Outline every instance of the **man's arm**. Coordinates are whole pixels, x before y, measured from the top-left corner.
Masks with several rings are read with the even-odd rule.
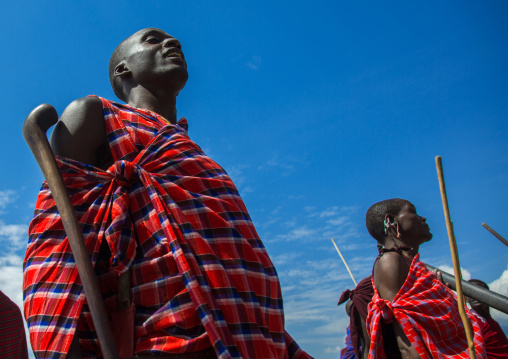
[[[53,152],[57,155],[75,160],[91,165],[105,169],[112,163],[112,159],[108,144],[104,120],[102,103],[100,99],[96,97],[85,97],[73,101],[64,111],[54,129],[50,141]]]

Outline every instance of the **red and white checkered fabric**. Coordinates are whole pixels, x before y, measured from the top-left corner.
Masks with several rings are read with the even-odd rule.
[[[412,262],[409,273],[403,286],[397,294],[392,302],[381,299],[373,282],[375,294],[369,306],[369,312],[367,320],[367,329],[371,339],[369,359],[386,359],[384,348],[381,327],[381,318],[386,323],[390,323],[395,319],[401,326],[405,334],[422,359],[450,358],[448,359],[470,358],[465,331],[458,310],[456,294],[440,282],[433,272],[429,271],[423,263],[419,261],[419,254],[417,254]],[[484,347],[484,343],[479,325],[478,318],[467,311],[474,333],[474,341],[477,359],[487,358]]]
[[[188,137],[186,119],[173,126],[153,112],[115,103],[102,99],[106,127],[114,164],[106,171],[65,158],[56,158],[82,228],[107,306],[114,309],[117,275],[132,268],[132,299],[136,307],[135,332],[135,354],[194,352],[213,346],[219,358],[309,358],[285,331],[282,297],[277,273],[252,223],[246,208],[229,176]],[[100,357],[98,342],[71,251],[57,209],[45,182],[38,197],[34,218],[29,227],[30,237],[24,264],[24,309],[34,350],[38,358],[64,358],[77,327],[84,356],[88,358]],[[112,257],[102,260],[99,255],[101,244],[109,248]]]

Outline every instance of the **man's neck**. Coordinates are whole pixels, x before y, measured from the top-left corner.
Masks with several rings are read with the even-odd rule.
[[[152,111],[163,117],[168,121],[174,125],[177,121],[176,101],[177,93],[161,94],[155,94],[143,88],[134,88],[130,91],[127,103],[131,106]]]

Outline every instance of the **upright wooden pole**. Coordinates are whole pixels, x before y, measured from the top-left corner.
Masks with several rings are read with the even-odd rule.
[[[476,359],[476,354],[474,344],[473,335],[470,323],[465,310],[464,299],[461,282],[462,278],[456,242],[453,229],[453,224],[450,218],[449,210],[444,179],[441,156],[436,156],[435,160],[444,212],[449,240],[453,264],[455,276],[457,297],[458,299],[458,309],[465,329],[468,346],[471,359]]]

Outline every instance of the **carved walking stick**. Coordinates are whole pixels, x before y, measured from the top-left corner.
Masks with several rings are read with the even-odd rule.
[[[461,282],[462,278],[456,242],[453,230],[453,225],[450,217],[444,179],[441,157],[436,155],[435,159],[443,207],[449,240],[455,276],[457,297],[458,301],[458,308],[465,330],[471,359],[476,359],[476,355],[473,338],[471,326],[465,310],[464,299]]]
[[[58,121],[58,115],[54,107],[48,104],[43,104],[34,109],[28,116],[23,124],[23,135],[26,141],[38,163],[47,182],[62,220],[76,264],[97,333],[104,358],[111,359],[117,359],[118,357],[101,293],[97,281],[84,240],[83,235],[61,175],[57,166],[53,153],[46,136],[46,131]]]

